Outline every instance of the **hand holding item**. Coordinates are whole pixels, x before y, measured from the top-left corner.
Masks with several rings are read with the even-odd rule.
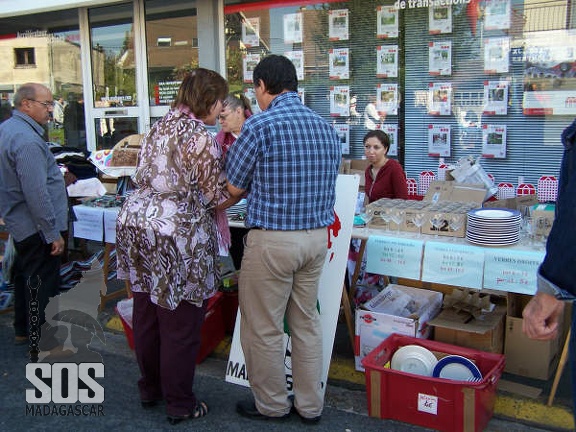
[[[523,331],[529,338],[540,340],[549,340],[555,338],[559,329],[559,321],[562,315],[564,308],[564,303],[553,296],[545,293],[537,293],[530,301],[524,309],[522,314],[523,318]]]
[[[52,243],[51,246],[51,255],[54,256],[60,255],[64,252],[65,242],[61,235],[60,237]]]

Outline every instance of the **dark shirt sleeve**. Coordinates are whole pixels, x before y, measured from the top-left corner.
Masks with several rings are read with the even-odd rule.
[[[538,291],[549,293],[561,299],[570,300],[576,297],[576,165],[576,147],[574,143],[576,136],[576,121],[563,132],[562,139],[565,147],[559,181],[559,190],[557,202],[555,219],[546,244],[546,255],[538,273]]]

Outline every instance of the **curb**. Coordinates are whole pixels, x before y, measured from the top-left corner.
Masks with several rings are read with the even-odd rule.
[[[568,431],[574,431],[575,426],[572,412],[570,408],[562,406],[549,406],[543,401],[506,393],[498,392],[494,410],[494,417],[514,421],[549,430]],[[365,390],[366,385],[364,372],[356,371],[353,359],[337,357],[332,357],[328,378],[335,385],[342,387],[360,388]],[[231,342],[231,336],[226,335],[211,355],[226,360],[228,359]]]

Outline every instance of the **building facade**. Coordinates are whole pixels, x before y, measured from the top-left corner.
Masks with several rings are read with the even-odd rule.
[[[422,0],[276,1],[146,0],[114,1],[98,0],[41,2],[32,1],[0,5],[0,95],[9,100],[18,86],[27,81],[43,82],[76,113],[66,127],[52,127],[49,139],[91,150],[112,147],[122,136],[147,131],[153,122],[167,112],[183,73],[198,66],[214,69],[226,77],[233,92],[241,92],[253,100],[252,68],[266,53],[284,54],[294,62],[299,76],[299,91],[304,103],[330,121],[341,136],[343,157],[362,158],[362,138],[369,129],[380,128],[388,133],[393,143],[391,152],[403,163],[409,177],[418,178],[422,170],[437,173],[440,161],[452,163],[467,157],[477,158],[498,183],[537,183],[541,176],[557,176],[562,152],[560,133],[576,116],[576,35],[573,4],[567,0]]]

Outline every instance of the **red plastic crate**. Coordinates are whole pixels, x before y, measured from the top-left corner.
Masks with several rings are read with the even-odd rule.
[[[130,349],[134,350],[134,343],[133,332],[132,328],[124,319],[120,313],[119,313],[117,308],[116,307],[116,312],[120,318],[128,343]]]
[[[237,290],[233,291],[220,291],[223,295],[222,306],[222,310],[225,328],[225,332],[231,335],[233,334],[237,315],[238,307],[238,291]]]
[[[362,360],[365,371],[369,413],[373,417],[396,420],[442,431],[482,431],[487,425],[493,414],[498,380],[503,372],[505,360],[503,355],[485,352],[456,346],[440,342],[392,334]],[[419,345],[441,356],[448,355],[462,355],[473,361],[484,376],[480,382],[465,382],[415,375],[385,367],[397,349],[403,346],[412,344]]]
[[[225,331],[224,318],[222,309],[223,301],[223,293],[217,292],[214,296],[209,299],[205,317],[201,332],[201,344],[196,363],[199,364],[211,353],[225,336]],[[134,346],[133,332],[132,328],[122,317],[116,309],[122,323],[129,347],[133,350]]]
[[[223,311],[222,307],[223,303],[223,295],[221,292],[217,292],[214,296],[209,299],[205,317],[201,332],[201,344],[196,363],[198,364],[202,362],[209,354],[213,352],[217,345],[221,342],[225,335],[225,329]]]

